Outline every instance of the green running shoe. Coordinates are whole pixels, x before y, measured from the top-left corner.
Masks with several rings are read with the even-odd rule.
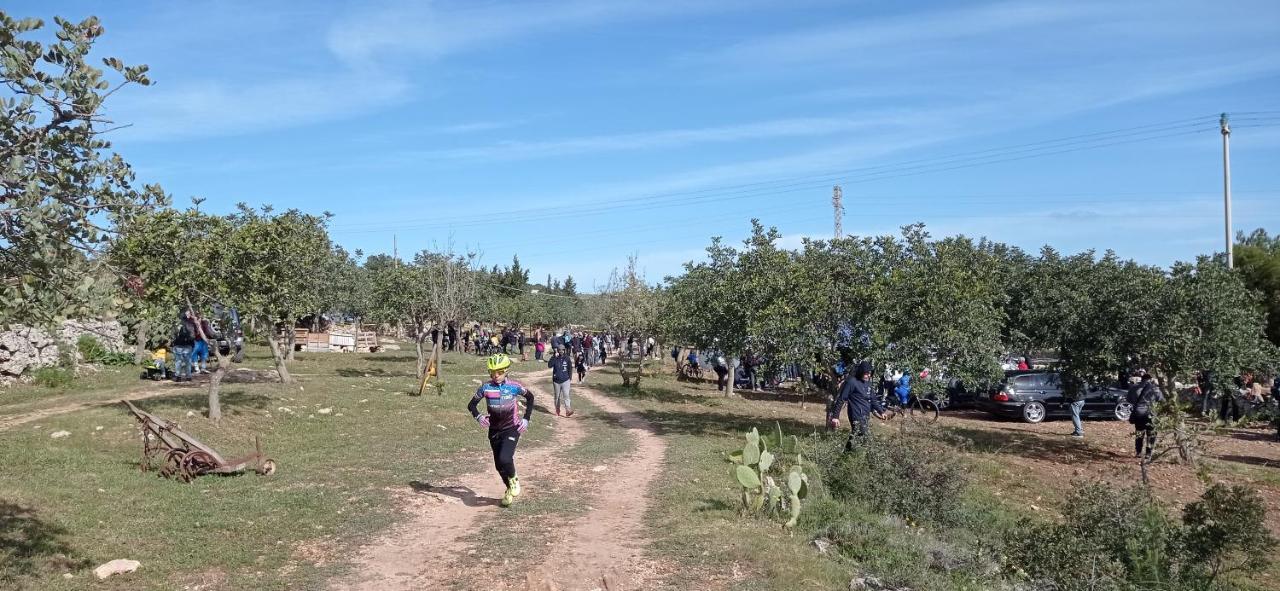
[[[512,496],[517,498],[521,493],[521,488],[518,477],[512,477],[510,480],[510,484],[509,488]]]
[[[500,502],[500,507],[510,507],[513,501],[514,496],[513,489],[509,486],[505,493]]]

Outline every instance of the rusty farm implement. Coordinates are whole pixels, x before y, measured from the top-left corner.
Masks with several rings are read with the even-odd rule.
[[[226,460],[215,450],[181,430],[176,422],[164,419],[142,410],[129,401],[123,401],[131,413],[141,424],[143,443],[142,471],[147,471],[158,467],[158,473],[162,476],[189,482],[199,476],[207,474],[238,474],[251,467],[258,475],[270,475],[276,470],[275,461],[263,455],[260,442],[255,436],[255,452],[242,458]]]

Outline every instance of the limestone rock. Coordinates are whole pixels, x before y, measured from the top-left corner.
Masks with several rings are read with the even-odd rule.
[[[116,559],[96,567],[93,572],[96,578],[102,580],[114,575],[130,573],[135,571],[141,566],[139,561],[125,559]]]

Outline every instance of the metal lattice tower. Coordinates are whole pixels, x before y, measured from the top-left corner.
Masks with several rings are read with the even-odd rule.
[[[838,239],[842,237],[842,221],[844,210],[842,202],[842,188],[838,185],[833,186],[832,200],[834,220],[834,237]]]

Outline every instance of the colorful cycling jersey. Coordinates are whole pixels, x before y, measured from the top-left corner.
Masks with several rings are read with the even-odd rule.
[[[479,417],[478,406],[481,400],[485,401],[490,420],[490,430],[501,430],[518,426],[522,418],[526,420],[531,417],[534,403],[532,392],[516,381],[509,379],[500,384],[489,381],[480,386],[468,406],[469,410],[474,417]],[[523,417],[520,416],[518,400],[522,395],[525,399],[525,406]]]

